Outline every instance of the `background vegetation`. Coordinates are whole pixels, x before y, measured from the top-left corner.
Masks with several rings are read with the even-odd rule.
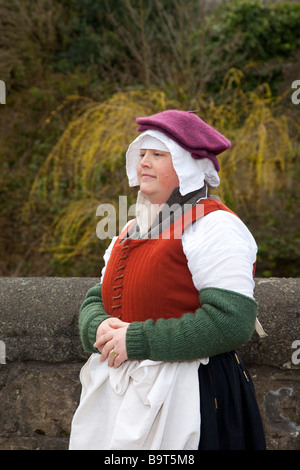
[[[258,0],[209,1],[191,0],[37,0],[0,0],[0,79],[7,83],[7,105],[0,105],[0,276],[100,276],[103,251],[110,240],[100,241],[96,235],[98,204],[110,202],[118,208],[118,195],[127,195],[131,204],[135,201],[136,189],[128,189],[124,165],[127,145],[136,135],[135,117],[172,108],[198,110],[198,115],[224,133],[232,141],[232,148],[221,157],[221,184],[217,194],[246,222],[256,239],[259,247],[257,271],[258,276],[300,276],[299,201],[300,105],[291,103],[291,83],[300,78],[300,2],[265,2]]]

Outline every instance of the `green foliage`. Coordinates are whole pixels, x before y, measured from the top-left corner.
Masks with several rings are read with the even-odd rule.
[[[238,33],[240,36],[240,40],[237,52],[244,56],[245,60],[262,61],[277,57],[285,57],[295,50],[299,46],[300,34],[300,5],[296,3],[284,2],[267,3],[260,0],[252,0],[248,1],[240,0],[236,0],[232,2],[226,2],[226,7],[222,6],[221,21],[216,28],[216,32],[219,40],[224,41]]]
[[[39,78],[43,77],[44,71],[44,66],[52,55],[58,46],[57,23],[59,23],[62,10],[58,1],[46,0],[40,0],[36,3],[29,0],[2,0],[0,4],[0,75],[3,80],[7,82],[9,88],[18,88],[26,86],[32,86],[32,78]]]
[[[278,85],[278,79],[282,78],[282,64],[294,53],[299,57],[300,35],[300,7],[299,3],[283,2],[263,2],[259,0],[236,0],[232,1],[222,2],[222,6],[216,11],[217,21],[212,24],[212,43],[217,47],[220,43],[227,44],[224,53],[224,58],[232,56],[232,43],[234,43],[235,66],[247,71],[249,85],[253,87],[263,81],[267,81],[272,86]]]
[[[262,81],[267,81],[275,87],[282,76],[281,64],[288,56],[299,51],[300,29],[300,4],[288,2],[263,2],[259,0],[238,0],[222,2],[216,10],[211,11],[206,8],[204,2],[186,2],[179,0],[146,2],[141,0],[132,1],[100,2],[72,0],[67,2],[73,13],[70,20],[59,25],[63,46],[56,54],[55,65],[59,70],[67,70],[71,68],[93,66],[100,77],[111,77],[114,81],[126,86],[138,83],[148,86],[149,84],[171,88],[173,93],[186,99],[186,93],[208,89],[218,92],[224,73],[233,66],[247,70],[249,85],[255,87]]]

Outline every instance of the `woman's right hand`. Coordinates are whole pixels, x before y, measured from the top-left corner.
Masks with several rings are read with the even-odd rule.
[[[115,317],[116,318],[108,318],[102,322],[101,323],[97,329],[96,334],[96,339],[95,343],[96,345],[98,339],[102,336],[107,333],[111,330],[125,326],[126,323],[121,320],[120,319]],[[98,349],[100,353],[101,353],[104,346],[105,345],[103,345],[96,349]],[[111,324],[115,325],[113,329],[110,325]]]

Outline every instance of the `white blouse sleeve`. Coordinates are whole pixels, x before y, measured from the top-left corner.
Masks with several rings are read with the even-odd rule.
[[[116,235],[112,240],[110,244],[106,250],[103,257],[104,263],[104,267],[102,268],[101,275],[100,283],[102,284],[105,272],[106,267],[109,259],[110,257],[111,252],[116,240],[118,240],[117,239]]]
[[[111,242],[107,249],[106,250],[103,257],[104,263],[104,267],[102,268],[100,282],[102,284],[105,272],[106,267],[112,251],[114,245],[118,237],[116,236],[114,237],[113,237]],[[126,227],[133,221],[131,220],[127,222],[127,223],[122,230],[122,231],[126,229]]]
[[[234,291],[245,295],[252,298],[255,284],[253,278],[253,265],[256,261],[257,245],[251,233],[242,221],[235,215],[226,211],[218,210],[207,215],[188,227],[184,232],[182,238],[183,250],[185,254],[195,287],[199,291],[207,287],[215,287]]]

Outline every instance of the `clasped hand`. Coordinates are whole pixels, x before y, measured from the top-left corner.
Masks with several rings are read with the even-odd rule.
[[[117,318],[108,318],[100,324],[97,330],[94,346],[101,353],[100,362],[104,362],[108,357],[108,366],[118,368],[122,363],[128,359],[126,347],[126,333],[129,323],[123,321]]]

